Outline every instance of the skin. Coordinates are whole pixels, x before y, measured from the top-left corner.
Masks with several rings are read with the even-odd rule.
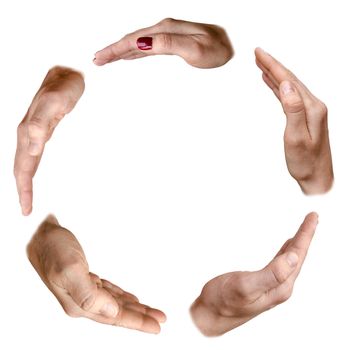
[[[89,267],[82,248],[74,235],[66,229],[60,226],[56,218],[50,214],[40,226],[29,243],[27,249],[28,258],[44,283],[55,296],[67,314],[72,317],[85,317],[100,323],[128,328],[155,334],[160,332],[160,323],[166,320],[165,314],[161,311],[140,303],[137,297],[106,280],[100,278],[93,273],[89,272]]]
[[[84,80],[82,74],[69,68],[57,66],[50,69],[34,98],[24,118],[19,125],[17,131],[17,147],[14,165],[14,171],[20,203],[23,215],[28,215],[32,212],[33,190],[33,178],[39,166],[46,142],[50,139],[56,127],[65,115],[73,109],[83,93],[84,89]]]
[[[209,336],[219,336],[241,325],[260,314],[287,300],[291,295],[295,281],[301,269],[318,222],[318,217],[316,213],[310,213],[306,217],[295,236],[286,242],[272,261],[264,269],[253,272],[230,272],[210,280],[204,287],[200,295],[193,304],[190,310],[194,323],[203,334]]]
[[[282,105],[287,121],[284,137],[284,141],[285,155],[288,169],[291,175],[298,183],[304,193],[308,195],[313,194],[321,194],[325,193],[331,189],[334,177],[333,173],[332,160],[328,131],[327,114],[327,109],[326,105],[313,95],[301,81],[296,76],[273,57],[258,47],[255,51],[257,65],[262,71],[262,77],[267,86],[271,89]]]
[[[94,63],[99,66],[122,59],[129,60],[140,58],[152,55],[177,55],[181,57],[189,64],[195,67],[202,68],[212,68],[222,66],[233,57],[234,52],[229,39],[224,29],[215,25],[191,22],[167,18],[150,27],[138,30],[127,35],[117,42],[110,45],[95,54]],[[137,45],[137,39],[141,37],[152,37],[153,41],[153,46],[151,50],[140,50]]]

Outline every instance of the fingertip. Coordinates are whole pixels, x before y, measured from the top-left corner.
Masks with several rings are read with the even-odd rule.
[[[263,52],[263,49],[260,47],[256,47],[254,51],[255,55],[260,54],[258,53]]]
[[[97,66],[102,66],[106,63],[104,61],[100,60],[99,59],[95,57],[93,60],[93,63]]]
[[[149,329],[148,333],[149,331],[149,333],[157,335],[158,334],[161,332],[161,328],[159,324],[160,323],[155,322],[153,326],[152,325],[152,329]]]
[[[256,47],[254,51],[256,56],[260,55],[258,54],[263,55],[269,55],[265,50],[260,47]]]
[[[30,208],[23,208],[22,206],[22,215],[25,216],[29,216],[31,214],[32,210],[31,206]]]
[[[165,313],[162,312],[161,317],[157,320],[161,323],[165,323],[167,321],[167,317]]]
[[[319,222],[319,216],[317,212],[310,212],[310,213],[306,215],[305,220],[309,221],[316,226]]]
[[[29,216],[31,214],[32,210],[32,205],[30,200],[26,199],[22,199],[20,202],[22,214],[24,216]]]

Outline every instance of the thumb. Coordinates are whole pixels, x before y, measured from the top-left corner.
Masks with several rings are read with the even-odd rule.
[[[38,156],[43,152],[46,141],[48,137],[49,131],[49,126],[47,122],[42,118],[37,118],[35,117],[28,121],[28,128],[27,126],[28,134],[28,151],[30,155],[34,156]]]
[[[287,118],[287,128],[292,132],[301,132],[305,133],[308,129],[307,128],[306,115],[305,106],[302,98],[300,94],[297,89],[292,82],[288,81],[283,81],[280,85],[279,89],[282,106]]]
[[[289,252],[278,256],[273,259],[266,267],[261,270],[254,272],[250,275],[251,283],[254,284],[254,288],[257,295],[260,295],[272,289],[276,288],[285,282],[292,274],[296,269],[299,259],[297,254],[293,252]]]
[[[92,275],[87,273],[79,274],[73,273],[68,279],[65,287],[68,292],[75,303],[83,310],[94,314],[98,314],[109,318],[113,318],[117,315],[119,311],[119,307],[116,301],[107,291],[102,288],[98,287]]]
[[[197,57],[199,52],[203,48],[199,41],[195,40],[191,36],[171,33],[159,33],[151,36],[145,37],[141,37],[137,39],[137,47],[141,50],[146,54],[152,55],[163,54],[174,55],[178,55],[185,59],[186,61],[190,61],[192,57]]]
[[[258,271],[260,279],[259,283],[261,287],[265,292],[269,290],[277,287],[282,284],[290,277],[297,267],[299,258],[297,254],[293,252],[288,252],[274,258],[264,269]]]

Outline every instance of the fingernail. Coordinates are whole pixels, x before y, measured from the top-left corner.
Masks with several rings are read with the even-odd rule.
[[[36,155],[40,153],[40,145],[36,143],[30,142],[28,148],[28,152],[32,155]]]
[[[289,81],[286,81],[282,83],[281,88],[282,94],[285,95],[285,96],[295,92],[295,90],[293,86]]]
[[[292,268],[296,266],[298,262],[298,255],[292,252],[288,253],[287,257],[287,261],[290,266],[291,268],[292,266]]]
[[[137,45],[140,50],[148,50],[152,49],[152,45],[153,41],[152,37],[141,37],[137,39]]]
[[[107,303],[107,304],[104,305],[100,311],[101,314],[106,317],[115,317],[117,314],[119,310],[115,307],[115,305]]]

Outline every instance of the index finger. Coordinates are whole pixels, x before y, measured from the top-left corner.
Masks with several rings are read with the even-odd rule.
[[[296,77],[294,73],[293,73],[272,56],[264,51],[264,50],[260,48],[256,48],[255,53],[258,67],[265,73],[269,76],[279,85],[282,81],[286,80],[291,81],[296,84],[297,87],[303,98],[304,99],[309,100],[315,98],[305,85]]]
[[[318,214],[314,212],[310,212],[305,218],[303,222],[294,237],[290,240],[289,244],[285,248],[285,252],[293,252],[297,254],[299,259],[297,268],[293,275],[296,278],[299,273],[307,254],[310,245],[314,235],[318,221]]]
[[[147,56],[137,48],[137,39],[141,37],[145,37],[161,33],[170,33],[183,35],[188,34],[199,34],[204,32],[200,29],[203,24],[168,18],[166,18],[152,26],[140,29],[128,34],[118,41],[95,53],[94,63],[97,65],[101,65],[129,57],[135,52],[142,56]]]
[[[32,212],[33,189],[32,179],[35,174],[42,155],[35,156],[31,156],[27,151],[27,138],[25,134],[24,126],[20,125],[18,129],[18,133],[17,148],[15,157],[14,168],[14,172],[19,199],[22,210],[22,215],[28,215]]]

